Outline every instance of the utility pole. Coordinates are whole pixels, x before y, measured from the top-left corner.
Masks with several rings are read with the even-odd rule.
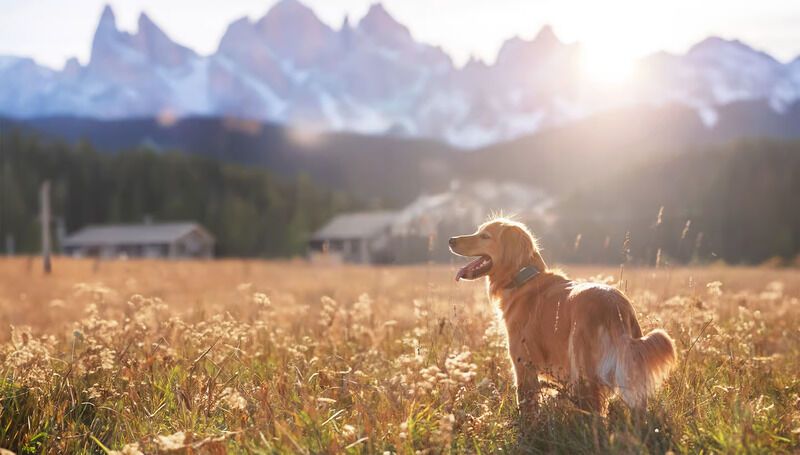
[[[11,256],[13,253],[13,237],[10,231],[10,226],[7,227],[6,214],[6,205],[7,181],[8,167],[6,157],[6,149],[3,143],[8,141],[7,134],[0,134],[0,218],[0,232],[4,232],[5,234],[6,255]]]
[[[50,274],[52,269],[51,262],[51,246],[50,223],[51,216],[50,197],[50,181],[47,180],[42,183],[40,190],[40,206],[41,212],[40,217],[41,221],[42,243],[42,247],[43,269],[45,274]]]

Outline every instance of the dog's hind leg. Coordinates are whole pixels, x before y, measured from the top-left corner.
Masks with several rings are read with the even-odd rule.
[[[578,406],[582,409],[598,413],[602,415],[606,415],[607,411],[608,398],[611,394],[611,389],[596,380],[589,380],[583,379],[574,383],[574,387],[573,394]]]

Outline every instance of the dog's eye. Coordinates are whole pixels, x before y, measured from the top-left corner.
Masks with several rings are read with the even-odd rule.
[[[479,237],[482,239],[488,239],[490,238],[489,234],[485,233],[481,233]]]

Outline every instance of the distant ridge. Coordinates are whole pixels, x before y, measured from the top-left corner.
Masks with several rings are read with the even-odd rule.
[[[378,3],[356,25],[346,21],[337,30],[320,21],[313,10],[296,0],[281,0],[257,21],[244,17],[230,24],[215,53],[204,57],[170,39],[145,13],[140,16],[136,33],[120,32],[112,8],[104,7],[93,40],[90,62],[84,67],[72,58],[60,72],[40,66],[28,58],[0,57],[0,114],[17,118],[71,116],[116,119],[147,117],[171,119],[193,116],[228,116],[321,130],[438,139],[459,147],[476,148],[513,139],[615,109],[633,106],[687,105],[710,128],[716,127],[721,109],[733,103],[759,102],[769,107],[766,115],[784,116],[800,98],[800,58],[786,64],[737,40],[710,37],[695,45],[684,56],[660,52],[639,60],[636,83],[626,88],[599,90],[580,77],[580,44],[562,42],[551,27],[543,27],[533,39],[510,38],[501,48],[494,64],[473,61],[458,69],[442,49],[419,42]]]

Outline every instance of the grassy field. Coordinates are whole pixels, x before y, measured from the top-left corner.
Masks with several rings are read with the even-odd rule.
[[[496,452],[595,453],[799,452],[800,443],[800,271],[788,269],[700,268],[623,270],[612,268],[565,267],[572,276],[618,284],[634,301],[644,330],[663,325],[676,340],[680,362],[663,389],[650,401],[646,422],[634,424],[625,406],[615,400],[607,418],[578,411],[568,398],[550,394],[533,425],[520,429],[502,331],[480,283],[454,283],[454,266],[384,268],[313,266],[298,262],[97,262],[56,259],[53,275],[43,277],[37,263],[27,259],[0,259],[0,417],[0,446],[18,453],[336,453],[344,452],[395,453],[492,453]]]

